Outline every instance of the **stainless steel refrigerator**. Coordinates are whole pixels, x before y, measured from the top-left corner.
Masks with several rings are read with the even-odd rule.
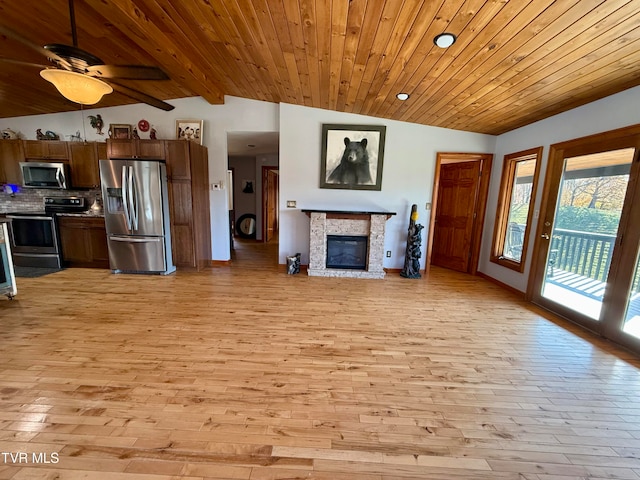
[[[166,165],[160,161],[124,160],[100,160],[100,171],[109,254],[110,268],[115,273],[144,273],[167,274],[175,271],[172,258],[167,185]]]

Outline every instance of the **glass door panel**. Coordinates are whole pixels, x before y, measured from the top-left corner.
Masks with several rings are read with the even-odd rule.
[[[600,318],[605,290],[629,178],[630,168],[636,151],[633,147],[565,158],[554,219],[550,237],[543,235],[550,243],[542,287],[542,296],[569,309],[596,320]]]

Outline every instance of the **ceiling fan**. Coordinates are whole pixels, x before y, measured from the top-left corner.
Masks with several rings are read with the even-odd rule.
[[[69,12],[73,46],[61,44],[48,44],[42,47],[28,40],[16,32],[0,24],[0,34],[17,41],[48,58],[55,66],[54,68],[36,64],[3,58],[0,61],[44,68],[40,73],[42,77],[54,84],[63,96],[77,103],[88,104],[96,104],[104,94],[110,93],[114,90],[123,95],[166,111],[173,110],[173,106],[161,100],[121,84],[114,80],[169,80],[168,76],[159,67],[142,65],[107,65],[97,56],[78,48],[74,6],[74,0],[69,0]],[[82,88],[102,90],[85,97],[80,92]],[[74,83],[64,88],[67,80]],[[65,77],[60,79],[56,77]]]

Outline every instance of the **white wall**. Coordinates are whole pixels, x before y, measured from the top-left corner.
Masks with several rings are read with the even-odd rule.
[[[640,87],[636,87],[620,93],[501,135],[497,139],[483,238],[479,270],[496,279],[521,291],[526,291],[531,262],[531,256],[536,235],[536,228],[539,215],[539,209],[550,145],[561,142],[640,123]],[[525,270],[522,274],[490,262],[489,259],[495,220],[503,159],[505,155],[539,146],[544,146],[541,169],[533,221]]]
[[[424,225],[427,233],[430,213],[426,211],[425,204],[432,201],[432,193],[436,156],[437,152],[459,152],[492,153],[495,147],[495,136],[478,134],[313,108],[280,104],[280,263],[285,263],[285,256],[300,252],[304,263],[308,263],[309,243],[309,219],[300,209],[320,209],[386,211],[397,212],[387,223],[385,250],[391,250],[392,258],[385,258],[385,268],[403,268],[411,204],[418,204],[419,222]],[[387,126],[381,191],[320,189],[320,159],[322,127],[323,123],[369,125],[383,125]],[[421,264],[424,268],[426,238],[426,232],[423,236]],[[296,200],[297,209],[286,208],[286,200]]]
[[[51,130],[59,134],[65,140],[79,129],[83,139],[89,141],[104,141],[107,136],[109,123],[136,125],[140,119],[145,119],[156,128],[158,139],[175,139],[175,120],[187,118],[204,119],[203,144],[208,147],[209,163],[209,183],[226,182],[227,168],[227,132],[270,132],[277,131],[279,123],[278,115],[279,111],[277,104],[226,96],[224,105],[212,105],[199,97],[188,98],[168,101],[176,109],[167,112],[142,104],[92,109],[45,115],[6,118],[0,119],[0,130],[10,128],[21,134],[21,138],[36,139],[36,129]],[[213,260],[228,260],[230,256],[228,225],[227,193],[224,189],[219,191],[210,191],[211,208],[212,256]],[[88,116],[100,113],[105,123],[104,136],[97,135],[89,123]],[[141,134],[141,138],[148,138],[148,134]]]

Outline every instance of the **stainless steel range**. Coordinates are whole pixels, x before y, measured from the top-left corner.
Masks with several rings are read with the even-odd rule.
[[[62,259],[56,213],[71,212],[81,212],[87,210],[87,204],[84,197],[45,197],[43,201],[43,210],[38,212],[16,212],[7,214],[7,218],[11,220],[11,247],[13,255],[13,262],[15,266],[32,267],[62,268]]]

